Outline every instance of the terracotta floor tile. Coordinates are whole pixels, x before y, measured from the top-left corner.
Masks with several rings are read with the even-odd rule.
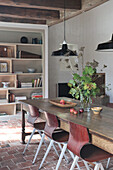
[[[40,141],[40,136],[38,135],[34,135],[32,140],[27,150],[26,151],[25,155],[22,154],[23,151],[25,146],[21,142],[21,115],[17,118],[16,114],[14,117],[8,118],[7,122],[6,119],[2,121],[0,119],[0,170],[38,170],[40,164],[46,150],[45,145],[42,145],[42,147],[36,160],[36,164],[32,165],[32,161],[33,159],[39,143]],[[55,170],[56,165],[58,160],[58,158],[52,147],[52,149],[48,155],[48,156],[43,165],[43,166],[42,170]],[[59,170],[69,170],[71,166],[72,162],[72,161],[68,164],[67,165],[64,159],[63,159],[60,166]],[[32,128],[29,123],[25,124],[27,125],[26,132],[32,132]],[[113,157],[110,162],[109,170],[113,170]],[[104,166],[106,166],[106,164],[107,160],[104,160],[103,163]],[[70,155],[67,151],[67,154],[66,154],[70,159]],[[82,167],[81,170],[87,170],[83,167]],[[57,145],[55,145],[58,150],[60,151]],[[26,141],[28,141],[28,138],[30,137],[26,137]],[[83,165],[83,163],[80,163],[80,166],[83,166]],[[49,144],[48,140],[47,142],[46,140],[47,144]]]
[[[9,168],[7,167],[2,167],[4,168],[0,168],[0,170],[9,170]]]

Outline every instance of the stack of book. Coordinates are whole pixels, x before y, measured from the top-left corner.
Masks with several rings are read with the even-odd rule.
[[[15,98],[15,102],[19,102],[19,100],[26,100],[28,98],[25,96],[16,96]]]
[[[0,99],[0,104],[3,103],[8,103],[8,100],[6,99]]]
[[[43,97],[42,93],[32,93],[31,97],[32,99],[36,99],[43,98]]]
[[[41,77],[39,78],[34,80],[34,87],[42,87],[42,78]]]
[[[32,88],[32,82],[28,82],[26,83],[21,83],[21,88]]]

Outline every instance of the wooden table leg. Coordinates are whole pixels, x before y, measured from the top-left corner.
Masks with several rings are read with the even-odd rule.
[[[22,143],[25,144],[25,135],[26,137],[25,128],[25,117],[26,111],[24,110],[22,110]]]

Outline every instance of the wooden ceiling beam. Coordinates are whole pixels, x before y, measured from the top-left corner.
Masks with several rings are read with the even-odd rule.
[[[0,21],[3,22],[7,22],[20,23],[24,23],[37,24],[44,24],[45,25],[46,24],[46,20],[37,20],[31,19],[21,18],[6,16],[1,16],[0,14]]]
[[[35,8],[46,9],[63,9],[64,7],[64,0],[0,0],[0,5],[14,6],[19,7]],[[65,0],[65,8],[68,9],[76,9],[80,10],[81,8],[81,3],[82,5],[81,1],[83,0]]]
[[[40,9],[24,8],[16,7],[4,6],[0,5],[0,14],[5,14],[21,16],[21,17],[26,18],[24,17],[35,19],[45,19],[43,20],[50,19],[59,19],[60,17],[60,12],[57,10],[50,10],[42,9],[44,10]]]

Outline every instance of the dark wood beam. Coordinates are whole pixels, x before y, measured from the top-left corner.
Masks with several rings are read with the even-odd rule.
[[[64,0],[0,0],[0,5],[14,6],[21,7],[39,8],[44,9],[44,8],[47,9],[63,9],[64,7]],[[68,9],[76,9],[80,10],[81,8],[81,1],[83,0],[65,0],[65,8]]]
[[[44,20],[49,19],[58,19],[60,18],[60,14],[58,10],[50,10],[42,9],[44,10],[40,9],[24,8],[16,7],[4,6],[0,5],[0,14],[4,14],[15,15],[20,16],[26,18],[24,17],[35,19],[40,19],[38,18],[42,19],[46,19]]]
[[[46,20],[38,20],[30,19],[22,18],[18,18],[14,17],[13,19],[13,17],[3,16],[0,15],[0,22],[9,22],[20,23],[24,23],[37,24],[46,24]]]

